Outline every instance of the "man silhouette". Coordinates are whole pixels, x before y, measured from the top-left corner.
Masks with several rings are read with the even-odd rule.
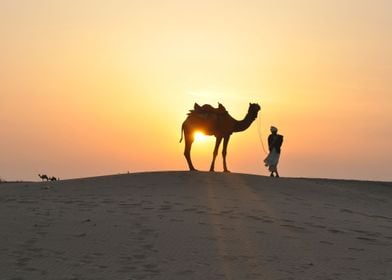
[[[278,129],[273,126],[272,125],[270,129],[271,133],[268,137],[269,154],[268,155],[264,161],[265,164],[268,168],[271,173],[270,176],[273,177],[279,177],[279,173],[278,172],[277,167],[279,160],[281,151],[281,147],[283,142],[283,136],[278,134],[277,135]]]

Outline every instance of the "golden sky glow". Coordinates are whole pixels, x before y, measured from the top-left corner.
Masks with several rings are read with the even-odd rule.
[[[0,177],[7,179],[38,179],[37,173],[46,173],[64,178],[150,170],[187,170],[183,153],[183,143],[179,144],[181,124],[194,103],[216,105],[221,102],[235,119],[243,119],[250,101],[262,106],[258,120],[247,131],[232,135],[228,151],[228,166],[234,172],[268,174],[262,164],[264,156],[256,127],[260,125],[265,140],[270,125],[274,124],[285,137],[280,167],[282,176],[349,178],[391,180],[392,152],[392,51],[392,1],[309,1],[124,1],[43,1],[0,1]],[[192,155],[196,168],[208,171],[214,144],[214,137],[193,144]],[[223,169],[220,156],[216,163],[216,170]]]

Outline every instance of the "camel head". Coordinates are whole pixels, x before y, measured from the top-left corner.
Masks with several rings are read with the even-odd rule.
[[[252,118],[256,119],[259,111],[260,111],[261,108],[259,104],[255,103],[249,103],[249,107],[248,112],[249,115],[253,117]]]

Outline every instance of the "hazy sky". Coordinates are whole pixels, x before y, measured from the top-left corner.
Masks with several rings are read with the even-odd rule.
[[[223,103],[234,118],[241,119],[245,116],[249,102],[258,102],[262,108],[257,121],[246,131],[232,136],[228,151],[228,163],[230,171],[267,175],[262,161],[265,156],[258,138],[259,125],[265,142],[270,125],[275,125],[285,137],[279,170],[283,176],[392,180],[392,1],[371,0],[307,1],[230,1],[142,0],[138,1],[0,0],[0,177],[7,180],[38,179],[37,174],[44,173],[65,178],[153,170],[187,170],[183,152],[183,143],[179,144],[181,124],[194,103]],[[215,139],[211,137],[207,141],[195,143],[192,151],[195,167],[208,171]],[[223,170],[220,156],[216,163],[216,170]]]

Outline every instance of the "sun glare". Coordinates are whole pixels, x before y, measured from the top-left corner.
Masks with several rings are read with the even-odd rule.
[[[206,140],[207,136],[202,133],[203,132],[198,131],[194,133],[194,138],[196,142],[202,142]]]

